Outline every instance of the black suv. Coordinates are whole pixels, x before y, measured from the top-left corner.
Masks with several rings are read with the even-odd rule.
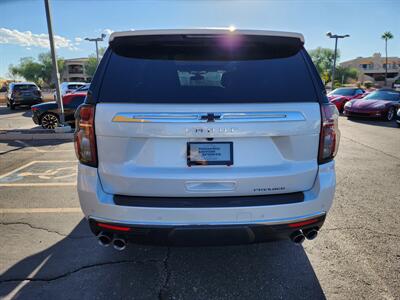
[[[39,88],[35,83],[29,82],[25,82],[21,83],[11,83],[8,88],[7,95],[7,107],[13,110],[17,106],[24,105],[31,106],[35,104],[38,104],[43,102],[42,94]]]

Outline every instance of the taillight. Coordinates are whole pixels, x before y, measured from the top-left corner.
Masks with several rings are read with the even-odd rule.
[[[334,104],[328,103],[330,104],[321,104],[321,128],[320,137],[319,152],[319,156],[318,160],[319,164],[325,163],[331,160],[336,156],[338,149],[340,137],[340,132],[338,126],[339,112]]]
[[[79,161],[83,164],[88,165],[93,167],[97,167],[97,151],[95,135],[94,124],[95,106],[87,104],[83,104],[78,108],[76,122],[76,129],[74,137],[74,142],[76,154]]]

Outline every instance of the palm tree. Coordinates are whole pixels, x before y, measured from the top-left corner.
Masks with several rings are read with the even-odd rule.
[[[389,31],[387,31],[382,34],[381,38],[385,40],[385,52],[386,56],[385,73],[385,85],[387,85],[387,77],[388,61],[387,44],[388,40],[392,39],[394,38],[393,34]]]

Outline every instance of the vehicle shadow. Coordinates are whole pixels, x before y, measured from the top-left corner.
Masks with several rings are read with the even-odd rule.
[[[397,126],[396,122],[394,121],[376,120],[377,119],[361,118],[352,117],[347,119],[349,120],[349,121],[361,124],[376,126],[392,128],[396,128]]]
[[[73,140],[65,139],[61,139],[57,140],[55,139],[53,140],[28,140],[24,141],[14,140],[6,140],[0,141],[0,144],[6,145],[13,148],[3,151],[0,150],[0,155],[3,155],[12,152],[31,147],[55,146],[56,146],[67,143],[71,143],[72,141]]]
[[[30,117],[32,116],[31,111],[29,106],[19,106],[14,109],[16,110],[11,110],[11,109],[5,106],[0,106],[0,116],[5,115],[16,114],[22,111],[25,113],[21,114],[25,117]]]
[[[171,248],[130,244],[125,251],[119,252],[110,247],[106,248],[100,247],[89,231],[86,221],[82,220],[66,237],[44,250],[19,261],[7,269],[0,277],[0,298],[6,297],[18,299],[127,299],[278,299],[326,299],[308,258],[303,248],[286,241],[254,245],[221,247],[177,247]],[[18,241],[12,242],[17,248]]]

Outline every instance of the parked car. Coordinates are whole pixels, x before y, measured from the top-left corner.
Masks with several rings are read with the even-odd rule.
[[[393,82],[392,87],[393,89],[397,91],[400,91],[400,78],[398,78]]]
[[[271,239],[288,238],[297,243],[315,238],[333,201],[335,188],[334,158],[339,145],[338,111],[325,97],[323,84],[305,48],[302,34],[294,33],[249,30],[197,29],[117,32],[111,35],[108,47],[93,78],[85,103],[78,108],[75,147],[79,161],[77,186],[81,206],[93,232],[102,246],[112,245],[119,250],[125,249],[127,241],[179,244],[206,243],[206,244],[263,242]]]
[[[90,85],[90,83],[88,83],[71,92],[72,94],[75,93],[84,92],[88,92]]]
[[[6,104],[9,108],[13,110],[18,106],[29,106],[43,102],[42,94],[39,88],[35,83],[31,82],[19,82],[17,83],[10,83],[8,87]]]
[[[87,85],[87,83],[83,82],[64,82],[60,84],[60,89],[61,95],[62,97],[67,94],[71,93],[78,89]],[[53,97],[54,95],[54,100],[56,100],[56,92],[54,92]]]
[[[44,129],[53,129],[59,126],[60,118],[60,113],[57,102],[53,101],[54,102],[48,102],[32,106],[31,108],[32,112],[32,118],[35,124],[41,125]],[[82,104],[86,95],[84,91],[79,93],[68,94],[63,97],[63,101],[65,122],[74,128],[75,124],[75,119],[74,115],[76,110],[77,110],[78,106]]]
[[[335,104],[339,112],[343,112],[344,106],[345,105],[347,101],[349,101],[353,99],[358,99],[363,97],[365,92],[363,89],[359,88],[347,87],[343,87],[345,88],[338,88],[328,93],[328,98],[331,103]]]
[[[350,101],[346,103],[344,110],[344,114],[349,117],[364,117],[383,118],[388,121],[392,121],[395,117],[396,111],[399,106],[400,100],[400,92],[390,89],[381,89],[373,92],[361,99],[355,99]]]

